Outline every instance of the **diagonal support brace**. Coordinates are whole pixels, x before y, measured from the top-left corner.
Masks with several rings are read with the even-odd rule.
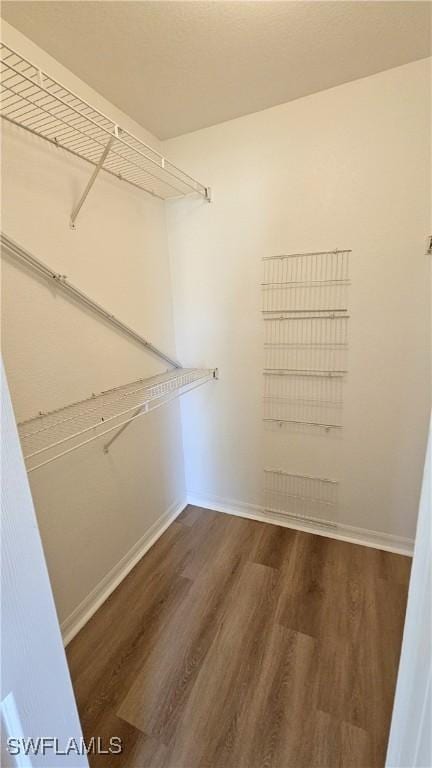
[[[100,158],[92,174],[80,199],[72,212],[70,220],[70,225],[71,229],[75,229],[76,227],[75,223],[78,215],[100,171],[101,170],[113,143],[118,136],[118,129],[116,125],[115,130],[115,134],[111,136],[105,148],[102,153]]]
[[[130,420],[123,424],[114,435],[103,447],[104,453],[109,453],[109,449],[111,445],[117,438],[121,434],[126,430],[132,421],[136,418],[142,413],[148,412],[148,405],[146,404],[137,409],[134,413]]]
[[[149,407],[149,403],[145,403],[136,410],[131,418],[126,421],[103,447],[104,453],[108,455],[110,447],[115,441],[129,426],[132,422],[142,414],[158,408],[170,400],[167,398],[162,400],[152,407]],[[206,380],[194,383],[185,390],[185,392],[190,391],[200,386],[210,379],[204,379]],[[215,381],[219,379],[219,372],[217,368],[212,370],[212,377]],[[184,393],[180,393],[180,395]]]

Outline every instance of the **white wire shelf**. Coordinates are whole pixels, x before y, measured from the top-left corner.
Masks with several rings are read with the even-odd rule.
[[[340,270],[346,269],[344,276],[348,280],[347,264],[348,254],[352,253],[352,249],[344,249],[334,248],[336,249],[311,252],[301,252],[286,254],[278,254],[261,258],[263,262],[271,262],[284,261],[288,259],[300,260],[306,260],[313,265],[313,270],[315,273],[317,264],[327,273],[330,267],[336,270],[340,277]],[[310,267],[299,267],[294,262],[294,266],[285,268],[294,270],[301,269],[310,269]]]
[[[285,427],[295,431],[323,429],[327,432],[342,429],[343,386],[348,364],[349,316],[348,312],[350,249],[336,249],[331,251],[284,254],[263,258],[262,307],[264,323],[264,421],[269,429]]]
[[[349,259],[350,251],[337,249],[333,251],[299,254],[290,254],[263,258],[264,278],[262,283],[263,303],[263,313],[271,313],[311,314],[318,313],[343,313],[347,311],[349,279]]]
[[[328,429],[342,429],[342,417],[344,377],[331,377],[289,376],[266,375],[264,379],[264,422],[275,423],[282,425],[288,424],[314,426],[319,426]]]
[[[29,473],[115,430],[121,431],[127,425],[138,417],[155,409],[177,397],[217,377],[217,371],[213,369],[177,369],[151,378],[141,379],[107,391],[48,413],[41,413],[36,417],[17,423],[25,460]]]
[[[264,483],[265,507],[266,511],[286,517],[329,525],[335,525],[338,505],[338,481],[325,478],[296,474],[273,468],[266,468],[264,472]]]
[[[209,189],[173,164],[162,155],[88,103],[8,46],[0,42],[0,70],[1,76],[0,111],[3,118],[38,136],[128,183],[160,199],[166,199],[196,194],[210,200]]]
[[[347,366],[348,336],[348,318],[344,316],[316,316],[314,317],[304,317],[294,322],[286,322],[286,318],[267,318],[264,324],[264,344],[265,356],[264,365],[266,369],[305,370],[345,370]]]

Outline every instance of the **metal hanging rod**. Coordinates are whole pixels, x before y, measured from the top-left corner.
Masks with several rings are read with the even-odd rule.
[[[300,253],[282,254],[273,256],[263,257],[261,261],[268,261],[272,260],[294,258],[301,257],[316,256],[320,256],[332,254],[340,254],[351,253],[352,249],[337,249],[327,250],[329,251],[307,252]]]
[[[161,360],[175,368],[181,368],[181,364],[174,358],[162,351],[129,326],[123,322],[67,280],[66,276],[58,273],[23,248],[4,233],[0,233],[0,241],[2,247],[8,255],[28,266],[52,284],[53,282],[72,298],[88,308],[116,328],[132,338]]]
[[[164,200],[196,193],[209,202],[211,198],[210,188],[205,186],[173,164],[165,157],[128,131],[122,128],[106,115],[78,96],[10,47],[0,42],[1,94],[1,113],[3,118],[93,164],[96,168],[91,179],[74,212],[73,223],[77,215],[76,209],[81,207],[99,171],[104,170],[154,196]]]

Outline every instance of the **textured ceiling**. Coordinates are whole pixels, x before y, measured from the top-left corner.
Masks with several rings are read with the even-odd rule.
[[[113,103],[161,139],[171,137],[253,112],[430,55],[430,7],[430,2],[346,1],[274,2],[270,0],[235,2],[215,1],[176,2],[80,0],[37,2],[7,0],[2,5],[2,17],[39,45]]]

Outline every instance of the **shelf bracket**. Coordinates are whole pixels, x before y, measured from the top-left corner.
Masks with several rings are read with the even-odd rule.
[[[118,430],[114,435],[108,442],[104,444],[103,449],[104,453],[107,454],[109,453],[109,449],[112,443],[127,429],[134,419],[138,417],[142,413],[148,411],[148,405],[146,404],[140,407],[136,410],[131,418],[131,420],[126,423],[121,427]]]
[[[129,426],[137,417],[143,413],[149,412],[150,408],[147,402],[136,410],[131,418],[124,424],[118,429],[108,442],[104,444],[103,449],[104,453],[107,454],[109,453],[109,448],[115,441]],[[218,368],[212,369],[212,377],[215,381],[219,379],[219,372]],[[199,382],[196,386],[200,386]]]
[[[113,143],[118,136],[118,126],[115,126],[115,132],[109,139],[107,144],[104,149],[98,162],[94,169],[92,174],[80,199],[72,212],[70,220],[70,225],[71,229],[76,229],[76,225],[75,223],[79,213],[100,171],[101,170]]]

